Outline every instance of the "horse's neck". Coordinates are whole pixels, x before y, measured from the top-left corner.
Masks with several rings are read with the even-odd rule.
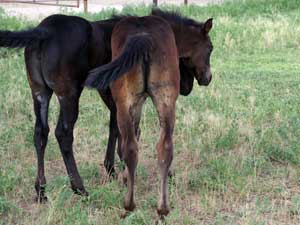
[[[185,38],[188,38],[186,32],[186,28],[180,24],[176,24],[172,23],[173,24],[170,24],[172,29],[174,33],[176,43],[179,56],[179,57],[183,57],[185,54],[185,44],[187,39]]]
[[[113,22],[110,20],[105,20],[103,21],[98,21],[92,22],[92,25],[97,31],[104,32],[104,31],[109,33],[110,36],[111,34],[111,33],[115,24],[115,22]]]

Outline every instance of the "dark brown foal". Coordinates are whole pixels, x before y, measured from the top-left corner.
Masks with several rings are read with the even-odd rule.
[[[161,177],[161,196],[158,208],[159,214],[165,215],[169,212],[167,200],[167,174],[173,158],[173,142],[172,138],[175,118],[175,105],[179,90],[180,77],[177,50],[174,35],[169,24],[158,17],[149,16],[140,18],[134,17],[122,20],[114,29],[112,37],[112,53],[113,59],[112,63],[107,65],[107,71],[113,75],[108,76],[105,85],[109,84],[112,76],[119,76],[125,74],[111,84],[111,90],[117,109],[117,119],[122,141],[121,149],[128,173],[127,181],[128,191],[125,198],[125,209],[131,211],[135,208],[134,197],[134,183],[135,171],[138,160],[138,147],[136,131],[139,125],[142,106],[147,96],[150,96],[157,110],[159,118],[161,130],[161,134],[160,139],[157,145],[158,161]],[[92,81],[89,78],[87,82]],[[99,79],[103,78],[99,75]]]
[[[209,60],[212,46],[207,34],[212,26],[212,19],[203,24],[171,14],[165,14],[159,10],[165,19],[173,18],[173,21],[164,20],[156,16],[126,18],[117,24],[114,28],[112,36],[112,62],[108,64],[93,70],[85,82],[86,86],[96,88],[100,90],[105,88],[110,84],[111,92],[117,108],[117,119],[122,141],[121,149],[128,173],[128,191],[125,198],[124,208],[130,212],[135,208],[134,197],[134,183],[135,171],[138,160],[138,147],[136,131],[139,124],[142,106],[147,96],[150,96],[157,110],[161,129],[160,138],[157,146],[158,162],[161,178],[161,194],[157,210],[160,215],[167,215],[169,211],[167,196],[167,176],[173,157],[173,134],[175,119],[175,106],[180,88],[179,57],[184,57],[185,62],[189,65],[189,71],[195,75],[199,84],[208,85],[211,80]],[[191,35],[190,40],[187,35]]]
[[[209,84],[211,79],[210,64],[210,55],[212,51],[212,44],[208,35],[209,32],[212,27],[212,19],[207,20],[205,23],[200,23],[191,19],[183,17],[180,14],[172,12],[162,11],[158,9],[153,9],[150,15],[154,15],[162,18],[170,24],[175,35],[176,43],[179,55],[180,83],[180,94],[186,96],[190,94],[193,88],[194,79],[197,80],[199,85],[203,85],[205,86]],[[111,160],[109,164],[113,169],[114,148],[108,148],[106,154],[106,158]],[[122,159],[120,151],[118,151],[121,158]]]
[[[108,63],[111,59],[111,53],[110,40],[113,27],[123,17],[117,17],[103,21],[89,22],[79,17],[59,15],[54,15],[46,18],[36,27],[30,30],[13,32],[9,31],[0,31],[0,47],[25,47],[25,61],[29,84],[31,89],[36,119],[35,123],[34,140],[37,155],[38,167],[37,175],[35,186],[38,201],[46,200],[45,191],[46,181],[44,167],[44,154],[47,143],[49,130],[48,121],[48,109],[50,100],[53,93],[57,96],[60,106],[60,111],[57,126],[55,132],[67,171],[71,181],[71,186],[75,193],[86,195],[88,194],[85,189],[77,168],[73,153],[73,131],[78,115],[79,100],[88,71],[93,68]],[[111,111],[110,124],[110,133],[107,151],[114,153],[116,140],[119,134],[116,119],[116,108],[111,96],[110,89],[100,91],[101,96]],[[108,172],[113,172],[113,154],[110,154],[105,160],[105,165]]]

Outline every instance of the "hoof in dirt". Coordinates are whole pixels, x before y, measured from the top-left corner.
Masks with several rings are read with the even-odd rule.
[[[173,170],[169,170],[168,172],[168,176],[169,178],[173,178],[175,175],[175,171]]]
[[[128,174],[128,173],[127,169],[125,169],[122,174],[122,182],[124,186],[127,186]]]
[[[123,174],[122,179],[122,183],[126,188],[127,186],[127,176],[124,176]]]
[[[44,196],[36,196],[34,200],[35,202],[39,204],[46,203],[48,201],[47,197],[43,195]]]
[[[164,217],[168,215],[170,211],[171,210],[167,207],[163,207],[161,206],[157,208],[157,212],[160,218],[160,219],[164,219]]]
[[[110,178],[111,177],[115,178],[116,176],[116,172],[114,168],[113,164],[112,164],[106,160],[105,159],[104,164],[107,174],[108,174]]]
[[[124,209],[120,216],[123,220],[124,219],[132,212],[125,210]]]
[[[126,202],[126,201],[125,199],[124,207],[126,211],[133,211],[136,207],[135,203],[133,201],[131,202]]]
[[[126,206],[126,204],[124,204],[124,209],[122,213],[121,214],[121,218],[123,218],[123,219],[127,217],[132,211],[133,213],[133,211],[136,207],[135,203],[133,201],[132,203]]]
[[[87,197],[88,195],[89,197],[89,193],[84,189],[82,189],[72,188],[73,192],[78,195]]]
[[[111,180],[115,180],[119,177],[118,176],[114,169],[112,169],[109,173],[108,171],[108,175],[110,179]]]

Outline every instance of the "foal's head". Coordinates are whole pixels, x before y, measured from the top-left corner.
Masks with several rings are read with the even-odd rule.
[[[213,25],[212,18],[208,19],[205,23],[200,23],[192,19],[183,16],[176,12],[161,11],[160,9],[154,8],[151,13],[151,15],[162,17],[164,19],[170,24],[174,32],[179,53],[181,65],[181,68],[184,68],[184,72],[194,76],[197,80],[199,85],[208,85],[212,78],[210,67],[210,56],[213,49],[213,46],[209,37],[209,33]]]
[[[194,26],[190,26],[188,30],[190,31],[186,43],[186,44],[190,46],[184,46],[189,51],[186,51],[183,57],[183,62],[197,80],[199,85],[203,85],[207,86],[210,82],[212,78],[210,67],[210,58],[213,48],[213,46],[209,36],[209,33],[213,25],[213,19],[208,19],[205,23]]]

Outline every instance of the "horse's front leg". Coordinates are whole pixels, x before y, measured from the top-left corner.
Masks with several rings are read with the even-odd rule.
[[[109,176],[113,176],[113,178],[116,174],[114,167],[115,150],[116,144],[119,134],[118,126],[117,125],[116,110],[114,109],[113,108],[110,112],[109,132],[109,136],[108,141],[105,158],[104,163],[104,165]]]

